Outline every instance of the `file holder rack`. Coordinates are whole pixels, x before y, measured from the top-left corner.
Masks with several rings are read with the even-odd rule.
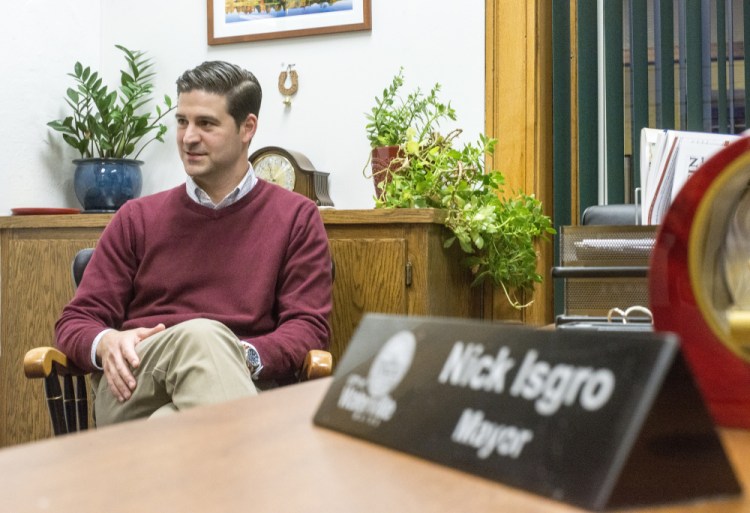
[[[656,235],[657,226],[591,225],[561,227],[559,241],[560,266],[552,267],[552,278],[564,280],[564,312],[556,321],[557,325],[587,318],[606,318],[612,308],[625,309],[636,305],[648,307],[649,303],[648,276],[649,262]]]

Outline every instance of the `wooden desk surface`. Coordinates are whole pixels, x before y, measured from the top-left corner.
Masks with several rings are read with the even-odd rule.
[[[446,218],[445,211],[437,209],[364,209],[344,210],[321,206],[320,211],[323,222],[327,225],[387,224],[443,224]],[[104,228],[112,218],[113,214],[89,214],[47,215],[22,215],[0,216],[0,229],[47,228],[56,228],[85,227]]]
[[[139,421],[89,432],[0,450],[0,511],[20,513],[33,511],[130,513],[137,512],[301,512],[456,512],[561,513],[581,510],[314,426],[311,420],[331,378],[270,392],[236,402],[193,410],[158,420]],[[745,489],[750,485],[750,431],[722,430],[722,437]],[[704,501],[700,503],[630,511],[735,513],[750,512],[750,496],[737,499]]]

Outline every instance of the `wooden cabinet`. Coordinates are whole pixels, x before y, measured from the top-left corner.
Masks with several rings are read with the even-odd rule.
[[[335,265],[334,304],[331,320],[333,335],[330,348],[335,360],[341,357],[364,312],[464,317],[479,316],[481,311],[492,311],[482,304],[481,289],[471,289],[469,272],[458,264],[461,254],[457,248],[443,249],[444,228],[440,211],[430,210],[371,210],[349,211],[323,209],[321,213],[325,224]],[[79,249],[93,246],[111,217],[105,214],[83,215],[0,217],[0,447],[50,437],[51,433],[40,381],[28,381],[23,374],[21,362],[26,351],[32,347],[53,344],[54,324],[66,302],[72,297],[71,260]]]
[[[336,362],[342,354],[363,314],[367,312],[458,317],[480,317],[483,309],[481,289],[470,289],[471,276],[467,269],[458,264],[463,255],[457,246],[445,251],[443,244],[446,230],[442,224],[442,213],[431,209],[417,210],[398,209],[394,210],[322,211],[335,266],[333,297],[334,303],[331,321],[333,332],[330,348]]]
[[[62,216],[25,216],[0,218],[0,447],[52,436],[41,381],[30,381],[23,376],[22,362],[25,352],[32,347],[53,344],[54,324],[66,302],[71,298],[74,292],[71,275],[71,259],[80,248],[94,246],[110,215],[66,215]]]

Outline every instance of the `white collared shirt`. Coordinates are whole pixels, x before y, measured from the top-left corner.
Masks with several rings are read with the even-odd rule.
[[[214,203],[206,192],[194,181],[192,177],[187,176],[186,183],[186,190],[188,195],[192,200],[201,205],[209,208],[216,209],[224,208],[236,202],[250,192],[257,183],[258,180],[254,172],[252,165],[249,165],[248,171],[238,185],[218,203]]]

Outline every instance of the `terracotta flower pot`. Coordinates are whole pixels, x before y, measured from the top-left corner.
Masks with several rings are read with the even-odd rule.
[[[394,146],[375,147],[371,153],[371,165],[376,197],[379,199],[383,196],[383,190],[380,186],[381,182],[387,183],[390,179],[392,173],[398,169],[398,165],[393,161],[399,156],[399,146]]]

